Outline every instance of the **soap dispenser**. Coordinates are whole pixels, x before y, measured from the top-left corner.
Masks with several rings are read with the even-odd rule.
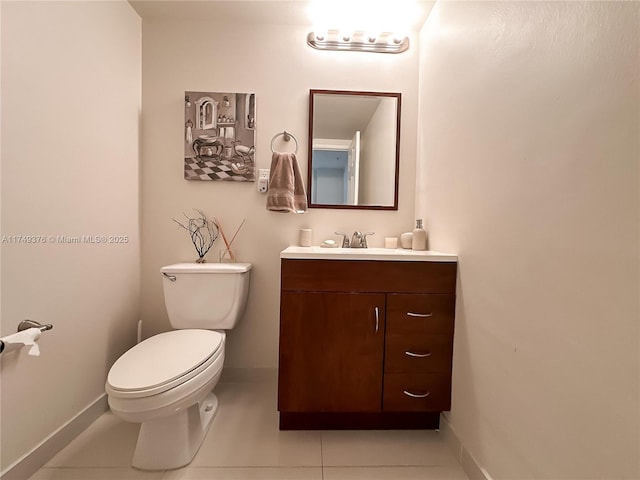
[[[422,219],[416,219],[416,226],[413,231],[412,240],[412,250],[423,251],[427,249],[427,232],[423,228],[422,223]]]

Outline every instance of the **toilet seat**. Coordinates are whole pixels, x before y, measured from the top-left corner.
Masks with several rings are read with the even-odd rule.
[[[224,353],[224,344],[225,336],[223,332],[195,329],[186,329],[167,332],[153,336],[136,345],[120,357],[110,369],[105,387],[108,394],[118,398],[141,398],[159,394],[184,383],[204,371]]]

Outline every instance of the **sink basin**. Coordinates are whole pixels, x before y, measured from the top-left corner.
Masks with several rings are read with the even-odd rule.
[[[290,246],[281,252],[280,258],[295,259],[316,259],[339,260],[370,260],[393,261],[420,261],[443,262],[453,262],[457,261],[457,256],[450,254],[432,251],[417,251],[405,249],[369,248],[327,248],[315,246],[305,247]]]

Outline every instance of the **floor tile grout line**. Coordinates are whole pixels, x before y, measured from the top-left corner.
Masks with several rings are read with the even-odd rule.
[[[439,468],[456,468],[460,466],[459,464],[382,464],[360,464],[356,465],[327,465],[326,468],[343,469],[370,468],[422,468],[426,469]]]

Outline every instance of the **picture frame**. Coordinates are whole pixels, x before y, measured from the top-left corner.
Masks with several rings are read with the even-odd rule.
[[[220,181],[255,182],[256,99],[254,93],[207,92],[185,91],[184,148],[184,179],[191,181]]]

